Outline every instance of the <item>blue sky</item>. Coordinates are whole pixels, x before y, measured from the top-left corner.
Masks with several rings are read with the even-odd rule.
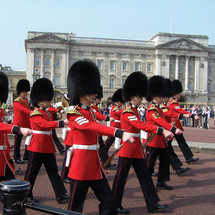
[[[26,56],[24,44],[28,31],[75,33],[77,36],[84,37],[112,38],[119,39],[146,40],[159,32],[171,33],[171,8],[173,8],[173,33],[207,35],[209,38],[209,45],[215,45],[215,29],[214,24],[215,18],[214,14],[215,4],[215,0],[0,0],[1,11],[0,16],[0,63],[4,66],[10,66],[15,70],[25,70],[26,66]]]

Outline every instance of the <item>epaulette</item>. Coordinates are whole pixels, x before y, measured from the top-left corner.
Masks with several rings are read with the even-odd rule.
[[[66,114],[72,114],[84,116],[78,111],[79,107],[77,106],[76,106]]]
[[[168,110],[168,108],[164,105],[162,104],[159,106],[162,111],[163,112],[167,112]]]
[[[148,110],[148,112],[152,110],[158,111],[155,105],[153,104],[149,107],[151,108],[148,108],[147,112]]]
[[[135,114],[135,113],[131,108],[130,106],[127,106],[123,112],[122,113],[122,114],[127,113],[131,113]]]
[[[37,115],[43,115],[36,107],[30,115],[30,117]]]
[[[170,105],[173,104],[178,104],[178,103],[174,98],[170,103]]]
[[[16,102],[21,102],[21,101],[20,97],[18,97],[13,101]]]
[[[111,111],[115,112],[113,111],[118,111],[119,109],[120,108],[116,107]]]

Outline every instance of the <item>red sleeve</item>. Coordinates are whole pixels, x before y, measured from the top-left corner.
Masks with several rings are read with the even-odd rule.
[[[0,132],[3,133],[12,133],[12,128],[15,126],[13,125],[3,123],[0,122]]]
[[[146,116],[147,122],[150,122],[154,124],[154,123],[159,126],[165,128],[167,130],[171,130],[171,129],[173,126],[162,118],[157,111],[153,109],[154,110],[147,110]]]
[[[96,117],[97,120],[101,121],[106,119],[106,115],[100,113],[96,111],[95,113]]]
[[[26,107],[21,104],[23,103],[21,103],[17,101],[18,102],[14,102],[13,105],[14,109],[16,109],[27,114],[29,114],[29,117],[32,111]]]
[[[126,112],[121,115],[121,122],[123,118],[123,122],[127,123],[129,125],[138,129],[143,130],[150,133],[157,133],[157,132],[159,128],[159,127],[156,126],[151,124],[147,124],[142,121],[141,120],[137,118],[135,114],[128,112]]]
[[[48,111],[51,112],[57,113],[58,111],[58,109],[56,108],[50,107],[49,106]]]
[[[180,104],[175,103],[171,103],[173,104],[169,105],[170,110],[173,112],[184,114],[192,114],[182,109],[179,105]]]
[[[67,114],[67,117],[71,126],[73,126],[78,129],[83,130],[87,130],[96,132],[104,135],[111,136],[115,136],[115,131],[118,129],[111,127],[110,127],[100,124],[96,122],[90,121],[86,118],[82,116],[73,114]]]
[[[34,115],[36,116],[32,116],[30,120],[32,125],[32,128],[39,127],[37,128],[42,128],[51,129],[58,128],[59,126],[59,121],[47,121],[43,116],[39,115]]]

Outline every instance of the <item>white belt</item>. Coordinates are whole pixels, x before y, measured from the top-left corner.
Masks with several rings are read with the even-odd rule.
[[[73,148],[76,149],[92,150],[96,150],[99,149],[99,145],[98,144],[90,145],[81,145],[73,144]]]
[[[0,148],[0,150],[7,150],[7,145],[1,145]]]
[[[118,120],[114,120],[114,122],[116,122],[120,123],[122,121]]]
[[[130,134],[134,137],[140,137],[140,134],[138,133],[128,133]]]
[[[32,130],[32,133],[38,134],[42,134],[51,135],[51,131],[44,131]]]

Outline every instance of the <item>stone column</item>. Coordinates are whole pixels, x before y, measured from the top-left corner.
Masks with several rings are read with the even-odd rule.
[[[179,57],[180,56],[176,55],[175,68],[175,79],[178,79],[179,77]]]
[[[169,78],[169,73],[170,61],[170,57],[171,56],[167,55],[166,56],[165,62],[164,60],[162,64],[162,68],[164,71],[164,76],[165,78]]]
[[[188,75],[189,61],[189,57],[187,56],[185,56],[186,60],[185,65],[185,90],[184,88],[185,91],[188,90],[188,77],[189,79]]]
[[[54,71],[55,65],[55,50],[53,49],[50,51],[52,52],[51,55],[52,53],[51,58],[51,72],[50,70],[51,74],[50,80],[52,81],[53,85],[55,85],[54,80],[54,76],[55,76],[54,72],[56,71]]]
[[[199,87],[201,86],[199,86],[200,74],[200,59],[197,57],[195,57],[195,66],[194,81],[194,91],[199,91]]]
[[[156,57],[156,66],[155,75],[162,75],[161,72],[161,57],[162,56],[158,55]]]
[[[35,68],[35,50],[34,48],[30,48],[28,49],[27,50],[27,68],[26,77],[29,81],[32,86],[33,83],[33,76],[32,76],[34,72]]]
[[[208,90],[207,88],[208,86],[207,87],[208,81],[208,60],[205,56],[203,63],[204,66],[203,71],[203,88],[204,92],[206,92],[207,94]]]

